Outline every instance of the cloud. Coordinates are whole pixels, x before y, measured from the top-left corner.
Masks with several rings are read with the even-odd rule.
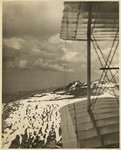
[[[38,59],[34,64],[35,67],[40,69],[45,70],[58,71],[65,71],[65,70],[62,65],[53,64],[49,64],[45,62],[41,59]]]
[[[57,44],[54,45],[54,44],[48,42],[48,40],[41,42],[38,40],[34,38],[31,38],[27,37],[25,38],[4,38],[3,43],[3,53],[4,67],[9,68],[29,69],[39,69],[43,70],[60,71],[64,71],[63,65],[62,65],[64,61],[62,60],[61,59],[61,58],[64,54],[63,50],[59,48]],[[18,48],[20,48],[19,52],[18,49]]]
[[[4,44],[17,50],[20,50],[22,46],[22,45],[25,41],[21,38],[17,38],[13,37],[14,38],[6,38],[3,40],[3,44]]]
[[[40,41],[40,40],[33,37],[27,37],[15,38],[17,37],[9,38],[4,38],[3,42],[4,48],[3,52],[4,64],[7,68],[11,68],[28,69],[44,70],[44,71],[48,70],[55,71],[64,71],[67,69],[66,67],[68,63],[68,71],[73,72],[79,72],[83,71],[84,72],[86,71],[87,57],[86,43],[84,42],[78,42],[74,41],[66,42],[62,40],[59,38],[59,34],[55,34],[51,36],[48,39]],[[97,73],[100,67],[99,61],[94,50],[92,46],[91,55],[91,64],[92,70],[94,73],[96,69]],[[108,53],[109,47],[108,49],[106,44],[105,48],[100,42],[100,46],[102,46],[104,55],[105,54],[106,56]],[[118,61],[114,59],[114,64],[118,64]],[[118,58],[118,51],[116,54],[116,58]],[[100,57],[102,60],[101,56]]]
[[[3,61],[14,60],[17,56],[18,58],[19,53],[20,52],[15,49],[4,44],[3,44],[2,48],[3,46]]]
[[[27,65],[28,61],[26,60],[20,60],[18,64],[17,65],[18,67],[22,69],[26,69],[27,67]]]
[[[58,34],[54,34],[56,35],[52,35],[49,39],[48,42],[52,43],[53,44],[60,44],[58,45],[63,44],[65,43],[64,40],[60,39],[60,35]]]

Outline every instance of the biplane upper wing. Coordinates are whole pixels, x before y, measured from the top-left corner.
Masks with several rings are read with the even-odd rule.
[[[62,21],[62,25],[61,29],[60,38],[66,40],[76,40],[83,41],[87,40],[87,36],[88,16],[90,12],[90,7],[91,9],[91,31],[94,34],[97,41],[108,40],[113,40],[115,36],[115,32],[116,32],[119,25],[119,7],[118,2],[65,2],[64,5],[63,17]]]

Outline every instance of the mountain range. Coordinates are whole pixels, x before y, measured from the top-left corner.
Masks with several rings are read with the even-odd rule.
[[[2,102],[4,103],[21,99],[26,99],[28,97],[34,96],[36,94],[51,92],[58,93],[63,95],[64,94],[70,95],[74,95],[74,97],[80,97],[80,96],[82,97],[87,96],[87,84],[86,82],[82,82],[78,80],[58,88],[54,87],[53,87],[46,89],[40,89],[29,91],[22,91],[15,93],[9,93],[7,94],[3,93],[2,98]],[[117,96],[119,92],[119,84],[113,83],[114,82],[110,82],[100,81],[99,83],[99,80],[96,80],[91,82],[91,96],[92,94],[93,96],[98,88],[97,95],[104,94],[102,93],[107,92],[111,94],[115,93],[113,91],[113,89],[116,93]],[[100,88],[100,92],[99,90]]]
[[[75,81],[71,83],[70,83],[66,86],[64,86],[60,87],[53,91],[57,93],[58,93],[58,92],[62,94],[67,94],[74,95],[76,97],[82,96],[86,96],[87,94],[87,83],[85,82],[82,83],[82,82],[78,80],[76,81]],[[91,84],[91,95],[92,95],[96,94],[94,93],[97,92],[97,95],[104,94],[102,93],[107,92],[111,94],[112,93],[113,95],[113,91],[119,91],[119,84],[113,83],[115,82],[110,82],[104,81],[94,80],[96,81],[92,81]]]

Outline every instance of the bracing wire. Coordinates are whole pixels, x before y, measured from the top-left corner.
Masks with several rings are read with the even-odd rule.
[[[114,78],[112,73],[111,70],[109,70],[112,76],[112,79],[114,79],[115,83],[116,83],[115,78]],[[109,80],[107,74],[106,74],[107,79]],[[103,74],[102,75],[100,79],[102,79],[103,76]],[[106,61],[105,58],[104,61]],[[96,93],[98,89],[96,90]],[[105,73],[103,72],[103,73]],[[100,49],[99,49],[100,50]],[[103,54],[103,53],[102,54]],[[110,63],[111,64],[111,63]]]
[[[107,71],[105,71],[104,69],[103,74],[105,73],[105,75],[104,77],[103,80],[105,80],[105,77],[107,77],[108,80]],[[112,74],[111,70],[108,71],[110,72],[115,83],[116,83],[115,78],[113,77],[113,74]],[[117,48],[117,46],[116,47],[112,58],[111,58],[111,62],[113,58]],[[112,63],[109,61],[109,64],[108,67],[110,67],[110,64]],[[105,63],[107,63],[107,61],[104,59]],[[104,58],[104,57],[103,57]],[[103,75],[102,76],[103,76]]]
[[[113,75],[114,74],[110,74],[112,75],[112,78],[111,77],[110,82],[113,80],[116,84],[116,82],[115,78],[114,78],[117,73],[116,71],[116,74]],[[114,56],[116,51],[115,51],[114,51],[111,61],[112,62]],[[107,77],[107,73],[109,72],[104,73],[106,74]],[[105,80],[105,75],[104,78],[103,80]],[[117,49],[117,45],[116,48],[115,50]],[[102,93],[104,91],[103,89]]]
[[[103,57],[106,55],[103,55],[103,54],[100,49],[99,49],[105,62],[107,61],[106,57]],[[111,66],[111,62],[109,60],[109,62]],[[112,74],[111,70],[109,70],[111,74]],[[109,65],[108,67],[110,67]],[[117,70],[116,71],[117,73]]]
[[[110,83],[113,80],[115,81],[116,84],[116,81],[115,78],[114,78],[117,73],[117,72],[114,75],[111,72],[112,78],[110,79],[109,79],[106,71],[106,75],[104,76],[103,80],[105,80],[105,76],[107,76],[108,81]],[[103,93],[107,87],[106,86],[104,88],[101,89],[101,87],[99,93]],[[114,54],[113,54],[112,59],[114,57],[115,51],[114,51]],[[113,91],[113,93],[114,95],[117,95],[115,94],[115,91]],[[117,45],[115,49],[117,49]],[[103,90],[101,91],[101,90]],[[111,63],[110,63],[111,64]],[[104,70],[105,71],[105,70]],[[116,96],[115,97],[116,97]],[[116,98],[117,99],[117,98]]]
[[[108,68],[111,64],[111,62],[107,59],[106,58],[99,47],[99,44],[98,46],[99,50],[101,53],[105,62],[107,62],[108,61],[110,65],[108,65]],[[112,74],[111,70],[109,70],[111,74],[112,76]]]
[[[93,42],[92,40],[92,42],[93,46],[98,58],[101,65],[102,67],[103,65],[100,58],[97,50]],[[96,90],[95,93],[94,95],[96,95]],[[93,103],[93,100],[92,101]]]
[[[109,60],[114,44],[117,37],[118,31],[119,30],[118,28],[113,42],[112,45],[111,49],[108,56],[107,60],[106,62],[104,55],[103,58],[106,64],[104,65],[106,66],[108,66],[106,65],[110,66],[113,58],[115,54],[115,52],[117,48],[118,47],[116,47],[112,57],[110,61]],[[97,43],[95,38],[93,34],[93,31],[95,27],[96,22],[96,18],[95,21],[93,28],[92,26],[92,31],[91,31],[93,38],[96,43],[97,46],[101,53],[102,54],[103,54],[100,48],[99,47],[98,43]],[[96,46],[95,48],[93,41],[92,44],[93,42],[93,46],[94,48],[96,53],[102,67],[103,67],[103,65],[99,56],[98,52],[96,50]],[[106,73],[105,69],[101,75],[99,82],[100,85],[100,82],[103,76],[104,71],[105,73],[104,80],[106,76],[109,82],[109,80],[107,75],[107,71]],[[111,70],[110,72],[112,76],[112,78],[110,79],[114,79],[114,75],[113,77]],[[96,95],[97,91],[98,87],[95,92]],[[108,65],[108,61],[109,61],[109,65]],[[98,14],[96,17],[97,19]],[[99,11],[99,6],[98,9]]]
[[[118,29],[112,45],[111,48],[110,52],[109,53],[107,60],[105,59],[104,55],[102,55],[104,60],[106,64],[104,65],[110,67],[111,64],[113,59],[118,46],[118,43],[116,46],[112,56],[109,62],[109,59],[111,55],[111,53],[113,49],[117,36],[118,32]],[[110,72],[112,76],[111,80],[109,80],[108,76],[106,71],[104,70],[102,74],[101,75],[98,85],[99,87],[99,85],[104,73],[105,72],[106,72],[104,78],[103,78],[104,80],[106,76],[108,80],[108,82],[112,82],[111,81],[113,78],[115,83],[116,82],[114,77],[117,73],[117,72],[113,75],[111,71]],[[96,52],[96,48],[93,42],[91,43],[93,43],[93,47],[94,47],[96,53],[102,67],[103,67],[102,64],[102,63],[97,51]],[[93,109],[95,104],[97,100],[97,99],[98,98],[92,100],[92,109]],[[96,46],[97,46],[101,53],[102,54],[104,54],[100,51],[102,50],[100,49],[98,44],[96,41]],[[94,40],[95,42],[96,40],[94,36],[93,33],[92,33]],[[97,88],[94,95],[96,95],[97,91],[98,88]],[[115,91],[113,91],[113,92],[116,98],[116,96]],[[100,92],[101,88],[100,89],[98,93]],[[104,92],[104,89],[103,90]]]
[[[113,44],[112,44],[113,46],[111,47],[110,53],[108,59],[111,57],[111,60],[109,61],[109,65],[107,64],[107,61],[105,65],[105,68],[106,66],[110,67],[110,65],[112,63],[112,61],[116,52],[119,42],[117,43],[116,47],[112,55],[112,57],[111,57],[111,52],[113,50],[113,47],[115,43],[115,38]],[[105,72],[104,81],[107,74],[108,70],[106,70],[106,73]],[[116,83],[115,79],[113,78],[115,83]],[[116,38],[117,36],[115,37]],[[111,73],[111,71],[110,72]],[[116,34],[117,35],[117,34]],[[113,77],[113,76],[112,76]]]
[[[93,34],[92,35],[94,40],[93,40],[95,43],[98,49],[102,55],[105,60],[109,63],[110,63],[110,62],[101,50]],[[110,65],[113,67],[113,65],[111,63]],[[117,71],[116,68],[115,70]],[[109,66],[108,65],[108,67],[109,67]]]
[[[98,86],[99,86],[100,82],[102,78],[102,76],[101,74],[101,78],[100,78]],[[98,88],[97,88],[94,95],[96,95]],[[100,61],[100,62],[102,66],[101,59]],[[93,104],[94,100],[94,98],[92,101]],[[102,85],[100,88],[101,90]],[[94,43],[93,44],[94,46]],[[99,59],[99,56],[98,57]],[[104,60],[105,60],[105,59],[104,58]],[[108,77],[108,76],[107,75],[107,77]],[[113,78],[113,77],[112,76],[112,78]],[[109,79],[108,80],[109,82]],[[106,87],[105,86],[105,88],[106,88]],[[98,93],[99,93],[99,92],[98,91]],[[115,96],[115,93],[114,94]]]

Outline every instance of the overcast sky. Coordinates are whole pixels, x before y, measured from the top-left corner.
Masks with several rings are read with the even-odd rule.
[[[38,89],[61,86],[66,84],[66,77],[65,79],[67,65],[68,63],[68,83],[75,80],[86,81],[86,42],[79,42],[65,41],[60,39],[60,32],[63,13],[64,6],[62,0],[52,0],[48,1],[46,0],[44,1],[28,1],[30,2],[22,1],[4,1],[3,4],[3,92],[11,92]],[[99,78],[100,73],[99,70],[99,63],[97,59],[96,55],[92,49],[92,80]],[[107,53],[109,48],[106,41],[102,46],[102,48],[107,50]],[[118,64],[118,60],[114,63]]]

